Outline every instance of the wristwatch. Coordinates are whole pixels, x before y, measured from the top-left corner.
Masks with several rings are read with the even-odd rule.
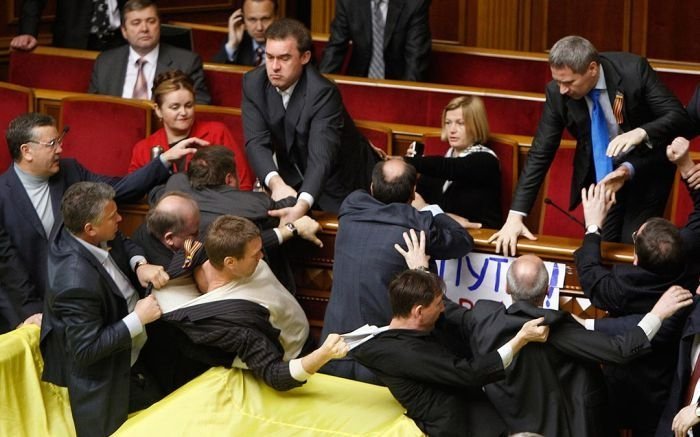
[[[148,261],[144,259],[137,261],[134,267],[134,272],[136,273],[139,267],[143,266],[144,265],[148,264]]]
[[[586,227],[586,235],[594,233],[600,235],[600,228],[599,226],[595,224],[591,224]]]
[[[286,228],[292,233],[293,237],[299,236],[297,235],[299,234],[298,230],[293,223],[290,222],[285,225]]]

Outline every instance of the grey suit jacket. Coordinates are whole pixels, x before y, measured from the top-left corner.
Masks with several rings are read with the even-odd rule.
[[[126,45],[114,49],[108,50],[100,54],[95,62],[88,92],[98,94],[110,95],[120,97],[123,89],[126,73],[130,46]],[[158,59],[158,64],[156,68],[156,75],[172,70],[180,70],[191,77],[194,83],[196,95],[196,103],[201,104],[208,104],[212,101],[205,82],[201,58],[195,53],[165,44],[160,44]]]

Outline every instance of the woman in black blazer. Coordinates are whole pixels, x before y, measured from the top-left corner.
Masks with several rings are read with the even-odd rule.
[[[413,165],[421,175],[416,190],[429,204],[437,204],[446,212],[455,214],[489,228],[499,229],[503,223],[500,198],[501,185],[500,166],[498,158],[493,151],[484,145],[488,141],[489,131],[485,108],[481,99],[475,96],[461,96],[450,101],[443,111],[441,139],[449,143],[450,147],[445,156],[410,156],[411,150],[404,159]]]

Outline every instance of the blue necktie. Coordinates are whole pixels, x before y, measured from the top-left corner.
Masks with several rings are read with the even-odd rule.
[[[609,141],[609,134],[605,115],[599,101],[599,98],[601,90],[597,89],[593,89],[589,92],[589,96],[592,100],[593,104],[591,115],[591,132],[595,170],[596,174],[596,182],[600,182],[604,177],[612,171],[612,159],[605,155]]]

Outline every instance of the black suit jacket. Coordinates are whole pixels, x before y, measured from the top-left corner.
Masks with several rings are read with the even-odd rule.
[[[9,236],[1,226],[0,228],[0,334],[13,330],[28,317],[32,314],[23,308],[24,303],[28,302],[29,296],[34,296],[34,285],[20,261]],[[37,307],[40,303],[32,302],[32,307]]]
[[[502,346],[518,332],[524,322],[540,317],[545,317],[545,323],[551,327],[547,343],[530,343],[519,352],[506,370],[506,380],[485,385],[486,394],[509,426],[509,432],[537,432],[547,436],[595,436],[616,435],[610,427],[606,389],[599,362],[618,363],[625,362],[649,350],[650,344],[643,329],[636,327],[623,336],[613,337],[593,331],[587,331],[566,312],[537,308],[526,302],[516,302],[507,309],[499,302],[480,300],[470,312],[454,304],[446,305],[445,318],[458,326],[464,326],[463,337],[470,340],[473,355],[483,355]]]
[[[621,93],[625,97],[622,112],[624,121],[619,125],[624,132],[640,127],[646,131],[653,149],[649,150],[644,144],[638,145],[633,152],[619,159],[616,165],[623,161],[629,161],[635,168],[634,182],[654,180],[659,177],[670,182],[668,175],[673,173],[673,167],[665,157],[665,147],[674,137],[684,134],[689,128],[690,121],[680,102],[660,81],[646,59],[627,53],[601,53],[600,61],[604,71],[608,94],[612,105],[617,94]],[[590,119],[585,99],[575,100],[561,94],[556,81],[551,81],[546,88],[546,101],[535,137],[515,192],[511,209],[523,212],[529,212],[559,146],[563,130],[567,129],[577,141],[570,198],[570,210],[580,203],[580,190],[595,181],[595,175],[590,128]]]
[[[127,303],[122,293],[99,261],[61,225],[53,237],[49,254],[49,286],[45,302],[40,345],[44,362],[43,380],[68,388],[72,413],[78,435],[110,435],[126,420],[129,406],[129,391],[131,359],[131,336],[126,325],[122,320],[128,313]],[[128,277],[138,292],[142,292],[135,275],[129,265],[129,258],[143,253],[133,243],[119,235],[110,244],[110,255],[118,266]]]
[[[46,233],[26,191],[12,166],[0,176],[0,227],[5,229],[18,255],[16,261],[25,274],[6,278],[13,283],[7,285],[25,289],[28,294],[23,299],[24,311],[28,314],[41,312],[44,293],[47,288],[47,268],[46,261],[48,257],[49,237]],[[120,179],[95,174],[90,172],[73,159],[62,159],[60,163],[60,171],[49,179],[51,202],[56,224],[54,230],[61,222],[60,205],[64,192],[73,184],[81,181],[102,182],[110,184],[115,188],[117,201],[121,202],[139,200],[149,188],[166,179],[170,172],[157,160],[139,170]],[[26,284],[26,277],[32,284]]]
[[[254,66],[255,62],[256,54],[253,48],[253,41],[247,31],[243,31],[243,36],[235,53],[234,54],[233,60],[229,60],[228,55],[225,49],[225,46],[228,41],[228,37],[223,43],[220,50],[212,59],[213,62],[230,64]]]
[[[343,199],[353,190],[359,188],[368,188],[372,170],[376,159],[366,139],[360,134],[345,108],[337,86],[322,76],[312,65],[306,65],[289,101],[286,111],[283,105],[281,96],[269,82],[265,68],[256,68],[243,76],[243,90],[242,113],[247,155],[252,168],[261,180],[272,171],[277,171],[284,181],[299,192],[307,192],[314,197],[316,205],[325,211],[337,212]],[[271,158],[276,153],[277,167]]]
[[[384,37],[385,78],[412,81],[426,81],[431,45],[431,37],[429,25],[429,14],[430,0],[390,0],[388,5]],[[324,51],[319,69],[324,73],[340,73],[349,43],[352,40],[352,53],[348,66],[347,75],[368,77],[372,51],[372,11],[370,0],[336,0],[336,15],[331,25],[330,39]]]
[[[92,0],[56,0],[56,14],[53,26],[53,46],[81,49],[87,49],[94,3]],[[37,37],[41,15],[48,0],[24,0],[22,4],[18,34],[29,34]],[[120,11],[127,0],[117,0]]]
[[[102,52],[97,58],[94,65],[88,92],[121,97],[125,79],[129,54],[129,44]],[[196,102],[200,104],[209,104],[211,100],[204,76],[201,58],[196,53],[161,43],[159,47],[158,61],[154,78],[162,73],[173,70],[180,70],[191,78],[194,83]]]

